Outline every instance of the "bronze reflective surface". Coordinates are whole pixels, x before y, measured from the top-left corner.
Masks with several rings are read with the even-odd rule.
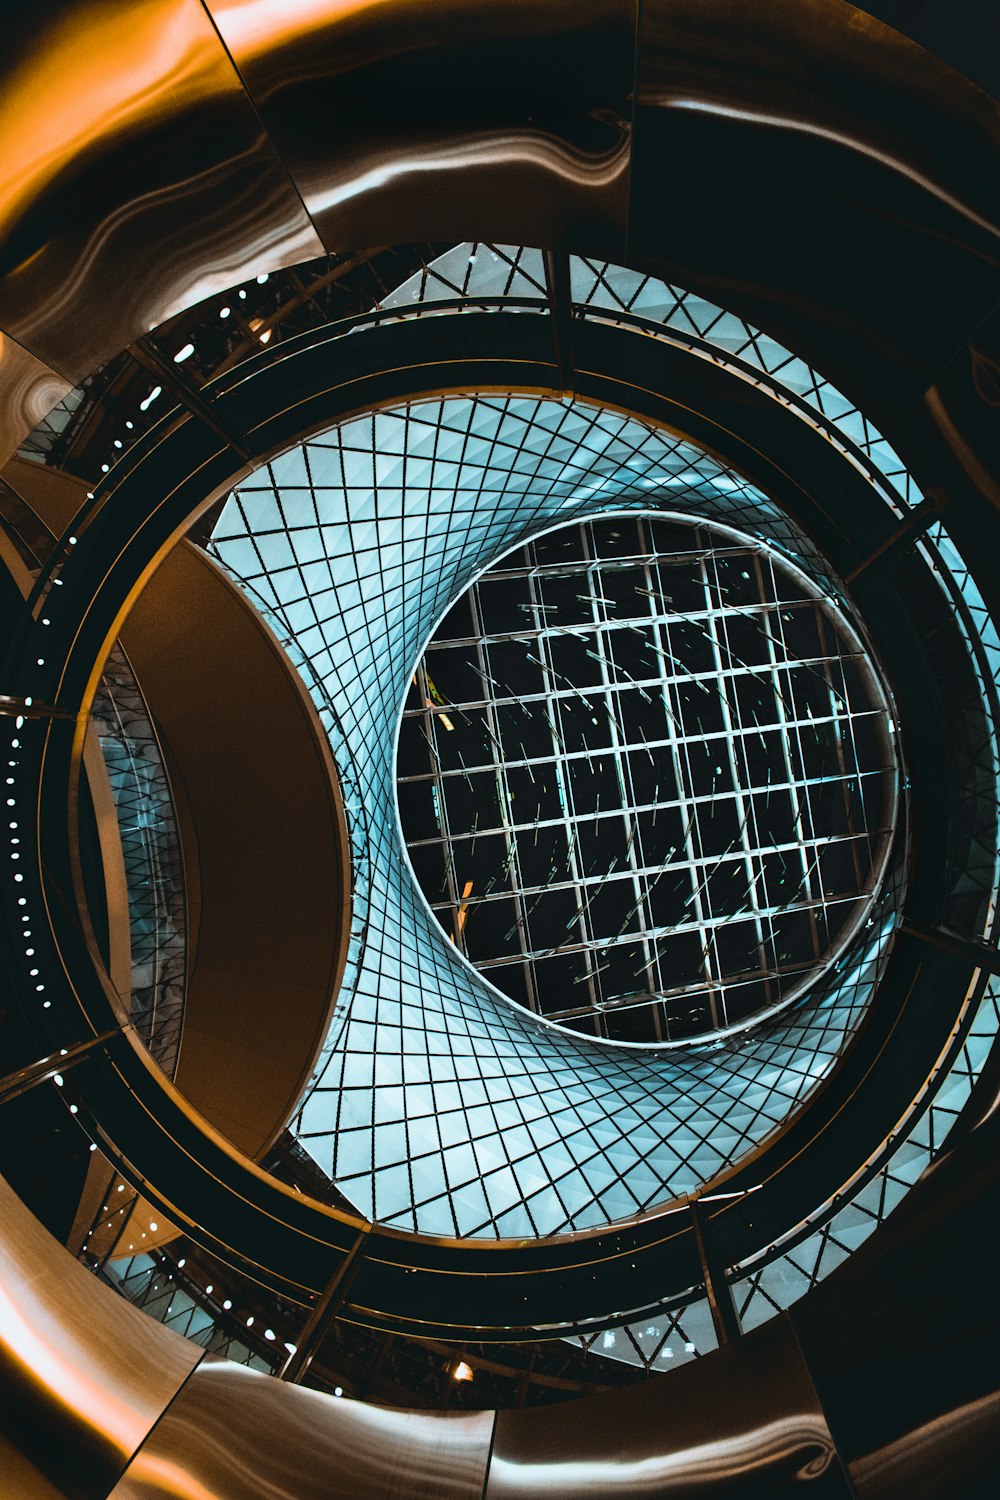
[[[71,383],[62,378],[8,335],[0,332],[0,467],[4,464],[22,441],[72,388]]]
[[[75,1500],[103,1496],[201,1357],[204,1351],[151,1320],[109,1292],[63,1250],[34,1219],[5,1182],[0,1180],[0,1471],[4,1500],[38,1500],[49,1495]]]
[[[553,245],[573,239],[596,252],[621,249],[627,183],[635,5],[629,0],[586,0],[568,7],[560,0],[483,6],[474,0],[394,0],[378,5],[351,0],[211,0],[212,15],[328,249],[335,250],[414,239],[489,239]]]
[[[120,636],[158,729],[177,812],[188,896],[189,973],[176,1085],[211,1124],[248,1155],[259,1156],[279,1133],[304,1087],[326,1034],[346,955],[350,908],[350,854],[336,768],[312,702],[269,629],[233,582],[198,548],[184,541],[145,586]],[[56,470],[14,459],[5,471],[22,496],[57,536],[69,526],[86,496],[86,485]],[[110,834],[105,863],[106,880],[115,872],[110,854],[118,837],[116,813],[101,802],[99,826]],[[128,957],[110,972],[120,994],[130,993]],[[123,868],[108,901],[119,914],[125,897]],[[124,939],[127,956],[128,918],[126,901]]]
[[[442,1414],[389,1410],[292,1386],[236,1365],[206,1361],[192,1377],[111,1494],[113,1500],[311,1500],[482,1500],[494,1413]]]
[[[599,1500],[612,1495],[740,1497],[745,1500],[776,1500],[787,1495],[848,1499],[850,1492],[824,1417],[786,1319],[781,1318],[679,1372],[653,1377],[643,1385],[542,1410],[499,1412],[486,1494],[487,1500]]]
[[[923,457],[960,493],[996,501],[995,416],[987,330],[960,367],[947,362],[998,297],[994,240],[996,111],[899,39],[893,42],[839,3],[681,5],[646,0],[632,247],[775,328],[853,391],[864,391],[905,453],[920,436],[901,416],[925,387],[932,428]],[[6,19],[0,134],[4,183],[0,316],[60,370],[82,372],[160,313],[275,256],[291,259],[317,245],[194,4],[61,4]],[[857,1290],[873,1260],[860,1262],[796,1322],[862,1498],[993,1495],[995,1490],[997,1320],[987,1234],[997,1212],[996,1179],[984,1170],[930,1209],[925,1223],[963,1259],[929,1258],[915,1229],[906,1281],[888,1253],[867,1302]],[[310,13],[328,30],[340,25],[329,4],[261,3],[213,7],[299,180],[309,188],[329,242],[397,224],[468,222],[502,224],[501,237],[539,239],[561,227],[584,250],[619,221],[618,101],[600,143],[586,143],[561,123],[436,116],[432,99],[419,129],[379,119],[386,99],[355,89],[358,140],[346,167],[309,140],[321,128],[296,101],[295,77],[340,83],[326,43],[311,62]],[[624,1403],[503,1416],[488,1491],[491,1495],[728,1494],[839,1493],[829,1438],[793,1350],[752,1336],[742,1345]],[[199,1354],[144,1324],[68,1263],[50,1266],[53,1244],[3,1195],[4,1276],[16,1295],[5,1311],[4,1377],[17,1383],[1,1414],[6,1495],[101,1494]],[[265,1443],[264,1422],[242,1372],[222,1371],[217,1386],[197,1374],[204,1396],[227,1389],[203,1439],[195,1412],[178,1400],[197,1459],[171,1448],[168,1416],[117,1494],[169,1495],[238,1495],[364,1494],[337,1447],[325,1478],[264,1479],[224,1460],[229,1442]],[[425,1445],[394,1446],[386,1414],[376,1414],[356,1464],[380,1463],[383,1495],[427,1459],[423,1495],[481,1493],[480,1435],[454,1444],[466,1489],[440,1487]],[[186,51],[153,46],[155,16],[178,18],[202,39]],[[364,44],[363,16],[357,78],[394,76]],[[953,1290],[965,1278],[963,1323],[955,1326]],[[249,1439],[239,1421],[244,1405],[262,1418]],[[512,39],[531,16],[508,8]],[[216,129],[225,104],[232,104],[232,134]],[[724,1372],[754,1354],[741,1383]],[[937,1330],[937,1365],[928,1358],[928,1329]],[[419,77],[398,95],[419,103]]]
[[[275,157],[205,10],[196,0],[56,0],[42,8],[4,7],[0,75],[0,326],[71,381],[82,377],[135,337],[180,309],[259,270],[321,253],[321,247],[287,175]]]
[[[156,722],[175,786],[186,875],[196,894],[195,931],[176,1083],[190,1103],[239,1149],[256,1158],[279,1134],[306,1084],[328,1030],[347,950],[350,922],[350,853],[337,773],[325,734],[304,685],[259,614],[217,565],[196,546],[184,542],[172,550],[133,607],[121,637]]]

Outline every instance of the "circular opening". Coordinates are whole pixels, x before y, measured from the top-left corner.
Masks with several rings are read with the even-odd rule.
[[[399,738],[397,773],[401,825],[417,880],[448,938],[502,993],[560,1025],[611,1040],[656,1044],[716,1034],[788,1003],[836,959],[869,911],[891,837],[895,811],[895,762],[888,704],[864,648],[841,610],[774,549],[728,528],[678,517],[635,513],[574,523],[540,535],[494,564],[454,604],[429,642],[408,691]]]

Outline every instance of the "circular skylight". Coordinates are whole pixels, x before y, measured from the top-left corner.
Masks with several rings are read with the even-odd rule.
[[[453,944],[505,994],[560,1025],[611,1040],[658,1043],[719,1032],[787,1003],[837,956],[867,915],[893,831],[895,782],[887,704],[857,636],[831,601],[775,550],[732,529],[681,518],[631,514],[577,522],[538,536],[488,569],[447,613],[419,663],[403,712],[397,764],[400,813],[411,862],[426,898]]]
[[[398,812],[397,730],[416,669],[439,622],[488,569],[560,527],[651,516],[754,543],[775,561],[783,590],[808,579],[817,600],[840,595],[810,539],[748,479],[664,428],[577,398],[492,391],[416,399],[349,418],[267,463],[239,485],[215,523],[211,549],[264,611],[305,675],[343,771],[354,858],[352,937],[346,977],[320,1065],[294,1121],[298,1138],[349,1199],[386,1224],[430,1233],[521,1238],[589,1228],[632,1216],[706,1184],[775,1130],[828,1073],[861,1022],[891,945],[900,893],[900,839],[868,915],[803,997],[767,1027],[735,1022],[712,1044],[623,1045],[555,1025],[499,994],[491,970],[477,971],[435,915],[411,871]]]

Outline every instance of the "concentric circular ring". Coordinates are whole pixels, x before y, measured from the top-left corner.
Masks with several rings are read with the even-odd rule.
[[[79,549],[66,546],[56,558],[55,568],[63,593],[58,611],[52,610],[54,630],[46,669],[57,674],[51,683],[41,681],[47,674],[25,669],[25,683],[59,705],[72,706],[74,693],[84,700],[91,670],[87,657],[112,636],[127,593],[158,548],[166,544],[184,516],[230,484],[234,460],[219,444],[218,437],[173,414],[131,453],[125,467],[114,474],[79,527]],[[922,968],[926,957],[909,943],[899,942],[883,981],[878,1023],[866,1027],[863,1046],[857,1044],[830,1077],[821,1095],[822,1109],[814,1105],[769,1142],[766,1157],[770,1174],[756,1196],[754,1239],[773,1230],[777,1220],[787,1223],[792,1179],[783,1174],[795,1167],[805,1140],[815,1138],[810,1167],[817,1166],[816,1142],[822,1140],[831,1173],[837,1174],[836,1155],[844,1146],[853,1156],[850,1134],[851,1111],[869,1112],[874,1100],[866,1083],[871,1063],[906,1007],[923,1003],[913,985],[914,968]],[[533,382],[543,385],[551,376],[551,364],[546,365],[544,320],[515,319],[508,329],[494,315],[470,315],[434,329],[435,364],[429,362],[411,324],[381,330],[372,363],[380,370],[379,393],[383,402],[398,393],[461,383],[510,390],[513,370],[523,380],[530,366]],[[205,1165],[196,1152],[185,1152],[188,1189],[177,1198],[163,1197],[168,1209],[208,1245],[241,1243],[240,1254],[252,1254],[257,1266],[282,1266],[280,1285],[288,1287],[290,1271],[301,1285],[318,1285],[315,1258],[310,1269],[297,1236],[309,1221],[315,1231],[319,1226],[307,1204],[285,1205],[266,1222],[258,1211],[273,1190],[241,1174],[239,1164],[211,1148],[202,1153],[212,1170],[212,1192],[191,1192],[192,1182]],[[221,382],[215,397],[228,418],[253,437],[253,445],[263,452],[285,449],[297,431],[326,427],[334,414],[324,340],[314,335],[282,349],[278,359],[262,358],[240,373]],[[668,1235],[679,1255],[674,1274],[666,1270],[665,1245],[655,1217],[626,1230],[598,1231],[584,1237],[601,1257],[608,1251],[620,1271],[626,1269],[623,1257],[636,1256],[628,1265],[640,1277],[652,1269],[638,1245],[658,1241],[656,1281],[676,1274],[675,1286],[683,1284],[685,1233]],[[873,610],[877,637],[897,690],[902,683],[901,721],[910,743],[920,745],[916,726],[928,712],[927,681],[935,676],[933,669],[923,674],[916,693],[906,681],[906,654],[914,652],[914,640],[906,631],[893,640],[893,621]],[[615,386],[613,377],[599,371],[617,365],[621,331],[581,331],[578,385],[594,385],[593,399],[604,401]],[[650,340],[636,348],[629,339],[629,405],[677,413],[657,392],[668,369]],[[363,403],[367,358],[373,341],[351,340],[350,352],[342,350],[336,379],[340,397],[349,408]],[[145,1097],[149,1120],[172,1118],[179,1127],[176,1105],[166,1103],[170,1091],[151,1092],[141,1073],[128,1066],[124,1068],[137,1097]],[[87,957],[50,902],[63,957],[83,997]],[[918,824],[933,841],[933,791],[916,756],[912,802]],[[131,1109],[125,1097],[97,1085],[92,1095],[101,1115],[114,1136]],[[358,1296],[371,1318],[374,1306],[392,1301],[392,1276],[383,1269],[396,1258],[392,1253]],[[822,451],[810,438],[811,478],[806,514],[815,521],[824,487]],[[56,798],[64,781],[59,763],[67,746],[60,747],[60,734],[49,731],[45,781]],[[219,1213],[232,1199],[219,1204],[219,1183],[242,1181],[243,1212],[227,1224]],[[743,460],[750,452],[737,419],[730,434],[715,421],[716,451],[730,447]],[[156,1169],[161,1181],[180,1185],[179,1162],[167,1148]],[[650,1306],[649,1294],[617,1283],[614,1295],[619,1305]],[[949,878],[943,866],[921,869],[921,899],[925,901],[936,881]],[[66,859],[50,844],[47,863],[49,882],[68,869]],[[567,1271],[558,1240],[544,1245],[543,1263]],[[876,1091],[883,1118],[898,1118],[898,1106],[881,1088]],[[97,564],[104,581],[95,594],[86,579],[100,557],[117,559],[109,565]],[[283,404],[277,417],[268,375],[280,378]],[[155,449],[156,489],[165,498],[150,509],[148,501]],[[508,1244],[496,1247],[506,1259],[498,1263],[513,1271],[517,1255]],[[850,489],[854,481],[838,459],[836,469],[841,489]],[[462,1311],[455,1303],[448,1309],[449,1326],[460,1326]],[[410,1259],[424,1255],[420,1238],[408,1241]],[[144,1153],[142,1128],[129,1133],[140,1156]],[[87,1013],[96,1016],[101,1012],[92,991],[87,1002]],[[815,1175],[803,1195],[802,1201],[815,1202]],[[573,1301],[572,1277],[559,1295]],[[837,1132],[824,1134],[823,1124],[835,1117]],[[573,1253],[581,1270],[581,1240],[575,1240]],[[483,1245],[478,1264],[486,1271],[488,1250]],[[488,343],[499,351],[490,359],[481,352]],[[326,1229],[314,1245],[322,1263],[321,1240],[328,1238]],[[501,1316],[494,1283],[490,1296],[497,1314]],[[761,459],[757,464],[773,478],[776,472]],[[521,1309],[520,1316],[531,1323],[531,1306]],[[429,1303],[424,1326],[435,1326]],[[338,1220],[337,1214],[326,1214],[327,1230]],[[738,1188],[742,1177],[738,1171],[728,1178]],[[651,361],[651,368],[643,371],[640,353]],[[178,1132],[182,1136],[195,1128],[193,1121]],[[689,412],[685,426],[700,425]],[[591,1283],[591,1272],[583,1271],[583,1283]],[[388,1247],[384,1231],[379,1231],[381,1245]],[[28,642],[26,660],[35,655]],[[513,1311],[508,1307],[501,1315],[510,1319]],[[771,1192],[781,1177],[781,1192]],[[283,1196],[270,1200],[275,1210]],[[41,586],[55,579],[50,572]],[[384,375],[388,359],[391,375]]]

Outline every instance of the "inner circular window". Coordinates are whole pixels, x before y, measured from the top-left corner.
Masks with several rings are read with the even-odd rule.
[[[448,938],[505,995],[559,1025],[614,1041],[655,1044],[709,1036],[786,1005],[834,963],[869,914],[891,842],[896,800],[895,745],[887,699],[860,639],[840,609],[775,549],[727,528],[674,516],[630,514],[561,525],[506,555],[467,589],[436,630],[413,677],[400,724],[397,781],[402,830],[417,881]]]

